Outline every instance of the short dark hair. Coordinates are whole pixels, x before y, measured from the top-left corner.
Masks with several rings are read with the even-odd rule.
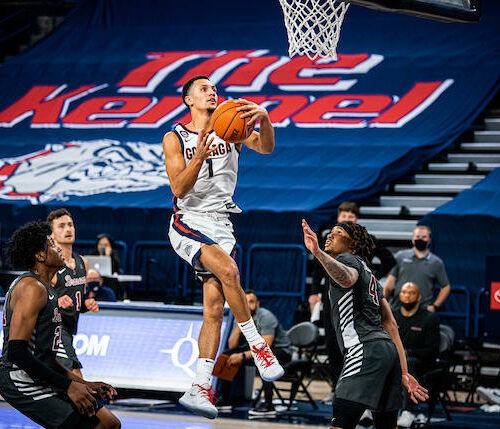
[[[66,215],[72,218],[71,214],[70,213],[67,209],[63,208],[60,208],[50,212],[47,217],[47,221],[52,228],[53,222],[54,220]]]
[[[7,253],[9,264],[13,269],[30,269],[34,267],[36,262],[35,256],[37,252],[45,250],[47,245],[47,238],[51,233],[51,227],[47,222],[39,221],[34,221],[26,224],[17,229],[12,235],[8,243]]]
[[[356,215],[356,217],[359,217],[359,209],[358,205],[354,202],[348,201],[341,203],[338,208],[338,214],[345,211],[346,212],[350,212]]]
[[[201,79],[205,79],[209,80],[208,76],[199,75],[191,78],[183,85],[182,90],[182,99],[184,103],[187,107],[187,103],[185,101],[185,97],[187,96],[190,89],[194,82]]]
[[[246,291],[245,289],[245,294],[247,295],[252,294],[256,296],[257,298],[258,299],[259,299],[258,294],[254,291],[256,290],[251,289],[247,289]]]

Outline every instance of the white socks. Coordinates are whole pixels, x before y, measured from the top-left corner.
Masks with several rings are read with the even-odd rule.
[[[192,384],[197,384],[202,386],[211,385],[210,381],[215,362],[211,359],[205,358],[199,358],[197,364],[196,374]]]
[[[239,328],[245,337],[251,347],[255,345],[259,344],[263,342],[263,338],[258,332],[255,325],[254,321],[252,318],[247,321],[242,323],[238,323]]]

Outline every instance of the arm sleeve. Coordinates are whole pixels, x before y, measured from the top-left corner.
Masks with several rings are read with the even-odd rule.
[[[66,391],[71,383],[72,380],[52,369],[31,354],[28,348],[28,342],[23,340],[9,340],[8,345],[7,356],[9,360],[20,368],[26,371],[30,375],[43,380],[49,384]]]

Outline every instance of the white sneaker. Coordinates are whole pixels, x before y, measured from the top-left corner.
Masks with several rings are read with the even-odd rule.
[[[211,419],[215,419],[218,414],[218,409],[213,405],[214,397],[214,391],[209,384],[205,387],[194,383],[189,390],[179,399],[179,404],[196,414]]]
[[[283,367],[279,363],[267,343],[264,342],[257,345],[252,346],[251,350],[256,366],[259,371],[261,378],[265,381],[269,382],[274,381],[278,379],[283,376],[284,372]]]
[[[403,410],[397,421],[397,426],[400,427],[406,428],[410,428],[412,424],[415,419],[415,415],[407,410]]]
[[[490,388],[479,386],[476,390],[476,394],[484,400],[490,404],[499,404],[500,406],[500,389]]]
[[[419,413],[416,417],[414,421],[415,424],[424,424],[426,423],[428,419],[423,413]]]

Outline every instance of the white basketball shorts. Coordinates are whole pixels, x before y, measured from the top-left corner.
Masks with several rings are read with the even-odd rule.
[[[172,247],[179,256],[190,264],[199,275],[208,275],[213,274],[203,268],[199,260],[201,253],[201,244],[218,244],[228,255],[233,256],[236,242],[233,232],[233,226],[228,213],[218,213],[214,212],[208,213],[183,213],[177,212],[172,215],[168,234]]]

